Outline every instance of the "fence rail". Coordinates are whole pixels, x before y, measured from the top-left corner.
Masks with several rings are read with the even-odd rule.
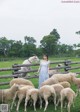
[[[13,64],[11,68],[0,68],[0,72],[1,72],[5,71],[3,72],[8,71],[12,71],[12,74],[0,75],[0,81],[2,79],[6,79],[16,77],[21,77],[22,75],[20,74],[25,73],[28,75],[26,75],[26,79],[38,78],[40,76],[36,75],[31,76],[27,74],[28,73],[34,72],[32,73],[34,73],[38,71],[37,69],[34,69],[26,71],[21,71],[23,72],[17,70],[20,70],[20,67],[26,67],[35,66],[39,66],[39,64],[29,64],[31,65],[27,64],[29,65],[25,64],[21,65],[23,64],[14,64],[14,66]],[[52,70],[62,70],[65,71],[61,73],[69,72],[71,70],[80,69],[80,64],[79,66],[80,62],[73,62],[69,60],[64,60],[66,61],[61,61],[51,62],[51,65],[59,64],[63,64],[63,66],[59,67],[53,67],[49,69]],[[8,82],[0,82],[0,86],[3,85],[7,85],[10,83]],[[71,66],[74,65],[79,65],[75,67],[73,67]],[[80,72],[77,72],[77,74],[80,74]]]

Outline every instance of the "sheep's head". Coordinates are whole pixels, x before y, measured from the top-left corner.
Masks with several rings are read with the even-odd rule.
[[[35,62],[39,62],[39,58],[36,56],[34,56],[34,60]]]
[[[71,74],[71,81],[73,82],[75,78],[75,75],[73,74]]]
[[[14,83],[12,87],[10,88],[14,91],[20,90],[19,89],[19,85]]]

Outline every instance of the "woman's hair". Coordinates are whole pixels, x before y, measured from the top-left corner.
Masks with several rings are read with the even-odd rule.
[[[44,54],[42,55],[47,57],[47,62],[48,60],[48,55],[46,54]]]

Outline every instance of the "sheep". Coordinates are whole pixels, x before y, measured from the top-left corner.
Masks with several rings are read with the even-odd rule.
[[[33,56],[28,59],[24,60],[22,64],[31,65],[33,61],[34,62],[37,62],[35,63],[39,62],[39,58],[35,55],[36,56]],[[31,70],[31,67],[29,66],[23,66],[25,67],[20,67],[22,68],[18,71],[21,72],[25,72]],[[27,77],[26,76],[27,73],[21,73],[22,78],[23,77]]]
[[[49,75],[52,76],[52,75],[60,73],[59,69],[54,69],[56,70],[49,70]],[[55,67],[63,67],[63,65],[61,64],[59,64]]]
[[[46,85],[50,85],[58,83],[58,80],[55,78],[50,78],[46,80],[40,85],[42,86]]]
[[[26,94],[25,105],[25,110],[26,112],[26,107],[28,102],[30,99],[30,97],[33,101],[34,109],[35,112],[36,110],[36,103],[38,99],[39,94],[39,90],[35,88],[31,88],[33,89],[29,89]]]
[[[55,91],[57,99],[56,97],[57,100],[58,98],[57,105],[56,105],[57,107],[60,101],[60,93],[63,88],[64,90],[64,87],[60,84],[55,84],[50,86],[53,87]]]
[[[12,103],[11,110],[12,110],[14,102],[15,102],[17,96],[19,100],[18,101],[17,107],[16,110],[17,112],[19,109],[20,104],[22,101],[24,97],[25,99],[27,91],[30,89],[35,88],[33,86],[27,85],[26,86],[20,87],[18,91],[16,92]]]
[[[31,81],[27,80],[23,78],[14,78],[16,79],[12,79],[10,82],[10,86],[11,86],[15,83],[21,85],[29,85],[34,87],[34,86]]]
[[[76,78],[75,76],[72,76],[72,80],[75,85],[77,85],[77,94],[80,93],[80,78]]]
[[[45,106],[44,110],[45,112],[48,106],[48,99],[51,95],[52,96],[54,97],[54,101],[55,109],[56,111],[56,94],[54,88],[48,85],[46,85],[44,86],[39,89],[39,93],[40,103],[40,110],[42,107],[42,97],[45,101]]]
[[[66,81],[62,81],[64,82],[59,82],[59,84],[60,84],[65,88],[71,87],[70,83]]]
[[[69,73],[65,74],[55,74],[50,78],[58,78],[56,79],[60,82],[67,81],[71,83],[72,81],[72,76],[76,76],[76,73]]]
[[[0,101],[5,102],[6,103],[11,100],[12,100],[15,95],[15,92],[19,89],[19,85],[15,84],[13,84],[13,86],[11,88],[7,89],[0,90]],[[2,100],[3,100],[4,101],[2,101]]]
[[[68,112],[70,112],[70,108],[73,103],[73,107],[74,105],[74,101],[76,97],[76,95],[74,91],[70,88],[64,88],[61,92],[60,94],[61,98],[61,112],[63,111],[63,102],[65,98],[68,100],[68,105],[67,106]]]
[[[60,73],[56,70],[49,70],[49,76],[51,76],[55,74]]]

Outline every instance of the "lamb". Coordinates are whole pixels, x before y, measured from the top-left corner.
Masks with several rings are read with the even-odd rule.
[[[15,83],[21,85],[29,85],[34,87],[34,86],[31,81],[27,80],[23,78],[14,78],[16,79],[12,79],[10,82],[10,86],[11,86]]]
[[[80,78],[76,78],[75,76],[72,76],[72,80],[75,85],[77,85],[77,94],[80,93]]]
[[[58,70],[49,70],[49,75],[51,76],[55,74],[59,73]]]
[[[60,96],[61,94],[61,112],[64,110],[62,110],[63,108],[63,102],[66,97],[68,101],[67,110],[68,108],[68,112],[70,112],[70,108],[73,103],[73,107],[74,105],[74,101],[76,97],[76,95],[74,91],[70,88],[65,88],[61,91]]]
[[[60,73],[59,69],[55,69],[57,70],[49,70],[49,75],[52,76],[52,75]],[[55,67],[63,67],[63,65],[61,64],[59,64]]]
[[[12,110],[14,102],[15,102],[17,96],[19,100],[18,101],[17,107],[16,110],[17,112],[19,109],[20,104],[22,101],[24,97],[25,99],[27,91],[30,89],[35,88],[33,86],[27,85],[26,86],[20,87],[18,91],[16,92],[12,103],[11,110]]]
[[[34,109],[35,112],[36,110],[36,103],[38,99],[39,94],[39,90],[34,88],[30,89],[29,89],[26,94],[25,105],[25,110],[26,112],[26,107],[28,102],[30,99],[30,97],[33,101]]]
[[[54,88],[48,85],[46,85],[44,86],[39,89],[39,93],[40,103],[40,108],[42,108],[42,97],[45,101],[45,106],[44,110],[45,112],[48,106],[48,99],[51,95],[52,96],[54,97],[54,101],[55,109],[56,111],[56,94]]]
[[[55,78],[60,82],[66,81],[71,83],[72,81],[72,76],[76,76],[76,73],[68,73],[66,74],[55,74],[50,78]]]
[[[55,78],[50,78],[46,80],[40,85],[42,86],[46,85],[50,85],[58,83],[58,80]]]
[[[64,82],[59,82],[59,84],[60,84],[65,88],[71,87],[70,83],[66,81],[62,81]]]
[[[15,92],[19,89],[19,85],[15,84],[13,84],[13,86],[11,88],[7,89],[0,90],[0,101],[1,101],[7,103],[7,102],[12,100],[15,95]],[[2,100],[3,100],[4,101],[2,101]]]
[[[53,87],[55,91],[57,99],[56,97],[57,100],[58,98],[57,105],[56,105],[57,107],[60,101],[60,93],[63,88],[64,90],[64,87],[60,84],[55,84],[50,86]]]

